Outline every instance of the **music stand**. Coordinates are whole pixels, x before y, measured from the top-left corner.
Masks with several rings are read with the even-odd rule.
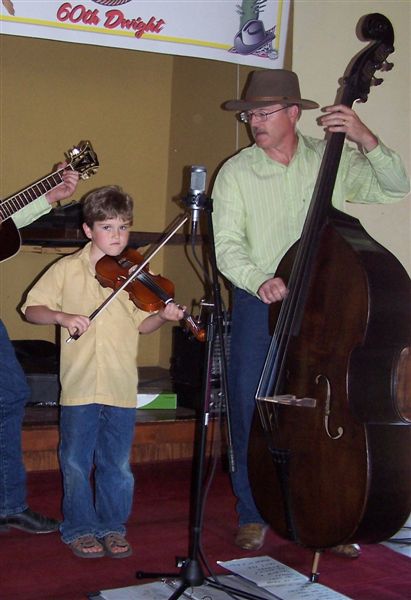
[[[189,195],[182,201],[190,208],[205,211],[207,218],[207,225],[209,260],[211,272],[212,309],[207,318],[206,349],[204,359],[204,366],[200,412],[198,416],[199,433],[194,455],[196,463],[193,486],[189,549],[188,558],[184,560],[180,573],[164,573],[137,571],[135,576],[139,579],[146,578],[176,578],[181,579],[181,584],[174,593],[170,596],[169,600],[176,600],[182,596],[186,589],[199,586],[206,582],[212,587],[227,591],[227,593],[252,600],[260,600],[258,596],[221,584],[215,579],[211,580],[205,577],[200,554],[201,525],[203,508],[203,487],[211,392],[211,373],[214,344],[217,333],[220,343],[221,385],[222,397],[225,401],[227,424],[228,446],[228,459],[230,471],[234,470],[234,458],[232,453],[227,376],[227,365],[224,340],[222,302],[215,251],[214,234],[212,219],[212,199],[208,198],[203,192],[194,196]]]

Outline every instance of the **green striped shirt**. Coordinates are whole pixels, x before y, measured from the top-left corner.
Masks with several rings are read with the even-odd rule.
[[[38,198],[24,207],[14,214],[12,218],[17,228],[21,228],[29,224],[37,219],[41,216],[51,211],[51,207],[46,198],[44,194]]]
[[[305,136],[298,132],[299,141],[297,150],[291,162],[286,166],[273,160],[261,149],[255,145],[244,149],[225,163],[218,173],[213,190],[213,224],[218,268],[233,284],[255,295],[262,283],[273,276],[281,259],[294,242],[299,239],[313,192],[326,142]],[[399,156],[380,142],[377,147],[365,155],[347,145],[343,149],[333,196],[333,205],[343,211],[345,201],[365,203],[371,202],[388,203],[401,199],[410,191],[409,180]]]

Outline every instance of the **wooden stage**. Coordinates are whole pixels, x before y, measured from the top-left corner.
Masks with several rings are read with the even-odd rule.
[[[135,433],[131,459],[133,463],[151,462],[175,459],[191,458],[193,454],[195,427],[194,411],[178,407],[176,410],[142,409],[137,410]],[[22,440],[23,456],[27,471],[51,470],[59,468],[57,454],[58,438],[58,407],[38,407],[34,406],[26,408],[26,417],[23,425]]]
[[[191,458],[193,454],[196,426],[196,414],[193,408],[178,407],[174,409],[146,409],[142,408],[136,410],[136,426],[131,459],[133,463],[151,462]],[[57,450],[59,437],[58,428],[58,406],[38,405],[27,405],[22,435],[22,442],[24,462],[28,471],[54,470],[59,468]],[[155,367],[148,367],[140,370],[140,380],[139,391],[151,392],[156,391],[171,391],[169,375],[168,370]]]

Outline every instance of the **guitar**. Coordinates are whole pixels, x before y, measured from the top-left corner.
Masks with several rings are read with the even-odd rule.
[[[22,190],[15,195],[7,198],[0,203],[0,262],[1,262],[17,254],[21,244],[21,239],[20,234],[14,222],[10,217],[41,196],[60,185],[63,181],[62,175],[65,170],[70,169],[79,173],[81,179],[87,179],[96,172],[99,166],[98,158],[89,141],[81,141],[79,144],[71,149],[65,154],[67,162],[66,166],[57,170]]]

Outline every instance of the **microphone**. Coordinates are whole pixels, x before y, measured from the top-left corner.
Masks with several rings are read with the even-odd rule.
[[[196,235],[196,234],[200,217],[200,211],[203,207],[204,196],[206,181],[207,171],[205,166],[193,165],[191,168],[191,172],[190,187],[188,197],[188,207],[192,210],[191,229],[190,234],[193,239]]]

